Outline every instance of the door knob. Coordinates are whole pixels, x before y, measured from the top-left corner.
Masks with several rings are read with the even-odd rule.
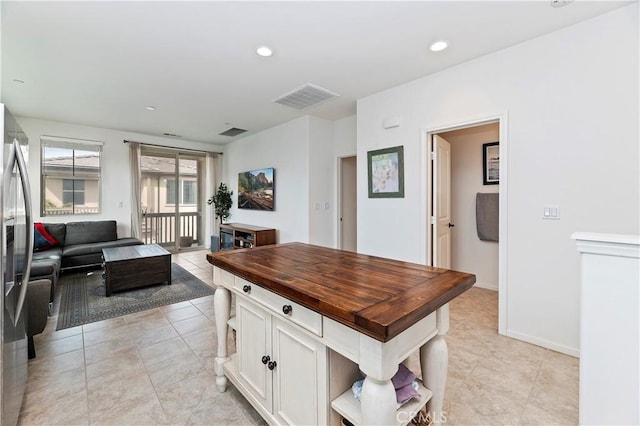
[[[270,361],[268,364],[269,371],[270,370],[274,370],[276,368],[277,364],[275,361]]]
[[[286,315],[292,312],[292,306],[290,305],[284,305],[282,308],[283,313]]]
[[[448,223],[448,227],[451,228],[455,226],[454,224],[450,223]]]
[[[245,293],[249,293],[251,289],[251,286],[247,285],[245,285],[243,286],[243,290]]]
[[[261,360],[264,365],[265,363],[265,365],[270,361],[270,357],[266,355],[264,356],[263,356]]]

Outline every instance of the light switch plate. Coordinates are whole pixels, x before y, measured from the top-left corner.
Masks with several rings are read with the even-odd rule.
[[[560,218],[560,207],[557,205],[544,205],[543,207],[542,218],[545,219],[559,220]]]

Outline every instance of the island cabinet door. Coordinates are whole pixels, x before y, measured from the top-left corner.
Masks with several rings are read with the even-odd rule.
[[[272,360],[271,341],[271,327],[272,319],[269,313],[254,304],[239,298],[237,303],[236,312],[238,327],[237,345],[239,378],[241,382],[257,401],[261,405],[270,412],[272,411],[272,372],[269,368],[269,364]]]
[[[273,357],[277,364],[274,370],[273,381],[274,393],[273,404],[273,413],[279,424],[294,425],[327,425],[328,396],[327,381],[327,348],[308,336],[296,326],[275,318],[273,318]]]

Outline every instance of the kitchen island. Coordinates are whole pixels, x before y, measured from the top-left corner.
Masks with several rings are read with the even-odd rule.
[[[217,333],[216,382],[220,391],[225,391],[228,378],[267,421],[273,424],[336,424],[341,416],[356,424],[406,424],[424,404],[437,422],[442,412],[448,355],[445,339],[449,321],[448,302],[472,286],[475,275],[300,243],[289,243],[225,252],[209,253],[206,258],[214,267],[214,302]],[[391,381],[400,363],[416,350],[420,351],[422,378],[418,397],[401,407],[397,407],[394,387]],[[353,398],[350,387],[359,374],[366,375],[360,401]],[[228,324],[237,330],[237,353],[228,356]],[[235,295],[235,316],[231,317],[231,294]]]

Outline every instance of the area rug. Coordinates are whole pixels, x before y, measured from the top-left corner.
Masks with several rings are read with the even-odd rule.
[[[121,316],[137,312],[214,294],[214,289],[176,264],[172,262],[172,285],[163,284],[153,285],[131,290],[112,293],[110,297],[105,296],[106,292],[101,270],[70,273],[61,275],[58,286],[61,290],[61,299],[56,330],[61,330],[67,328]]]

